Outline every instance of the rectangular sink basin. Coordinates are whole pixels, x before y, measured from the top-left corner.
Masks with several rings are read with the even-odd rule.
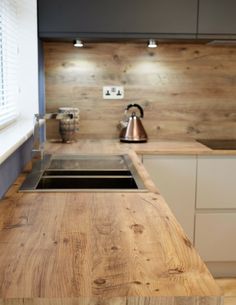
[[[48,169],[57,170],[113,170],[123,170],[127,169],[127,165],[125,159],[126,158],[127,160],[127,156],[126,154],[124,159],[123,157],[118,155],[114,155],[106,156],[107,155],[96,156],[90,155],[92,156],[83,155],[85,156],[71,155],[66,155],[64,156],[52,156],[51,159]]]
[[[98,176],[96,177],[105,176],[116,176],[114,177],[121,176],[132,176],[131,172],[128,170],[84,170],[47,170],[43,172],[43,177],[47,176],[50,177],[54,177],[63,176],[67,177],[80,176]]]
[[[227,140],[217,139],[198,139],[197,141],[202,144],[206,146],[211,149],[216,150],[236,150],[236,139]]]
[[[128,155],[108,155],[96,156],[92,155],[88,156],[75,155],[68,155],[64,156],[56,155],[46,155],[42,161],[38,161],[20,188],[19,192],[54,192],[77,191],[147,191],[142,181],[142,180]]]
[[[37,190],[41,190],[45,189],[49,190],[53,189],[57,190],[64,189],[68,190],[71,189],[138,189],[136,184],[134,178],[130,177],[121,178],[117,177],[105,177],[107,178],[99,177],[100,178],[94,177],[87,178],[83,177],[77,177],[63,178],[59,177],[57,178],[41,178],[36,188]]]

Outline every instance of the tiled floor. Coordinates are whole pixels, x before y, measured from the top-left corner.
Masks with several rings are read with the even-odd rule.
[[[223,278],[219,279],[216,279],[216,280],[218,284],[222,289],[224,291],[225,299],[224,305],[236,305],[236,278]]]

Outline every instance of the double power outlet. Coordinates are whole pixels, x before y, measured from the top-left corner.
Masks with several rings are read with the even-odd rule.
[[[124,97],[124,87],[122,86],[104,86],[103,89],[103,99],[123,99]]]

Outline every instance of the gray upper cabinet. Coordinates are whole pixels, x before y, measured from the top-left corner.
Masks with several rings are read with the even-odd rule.
[[[199,9],[198,32],[199,35],[205,35],[210,37],[215,35],[218,37],[226,38],[232,35],[236,35],[236,0],[199,0]]]
[[[184,37],[195,38],[197,29],[197,12],[198,0],[128,0],[42,0],[38,0],[39,34],[42,37],[72,37],[79,34],[82,37],[118,37],[122,38],[129,37],[164,37],[169,35],[172,37]]]

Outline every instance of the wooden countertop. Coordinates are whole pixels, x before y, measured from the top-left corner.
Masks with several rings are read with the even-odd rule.
[[[155,155],[155,154],[196,155],[236,155],[236,150],[213,150],[202,144],[196,141],[189,140],[189,141],[181,140],[183,141],[165,140],[150,140],[146,143],[139,143],[135,144],[121,143],[117,140],[101,139],[103,140],[91,139],[85,140],[83,139],[75,143],[61,145],[63,144],[60,142],[48,142],[46,146],[46,150],[52,151],[56,153],[60,153],[60,151],[65,151],[69,153],[77,153],[81,154],[86,153],[98,153],[97,151],[93,151],[95,147],[97,149],[102,153],[116,153],[123,152],[134,151],[138,154]]]
[[[90,153],[117,153],[128,152],[149,190],[147,193],[17,193],[24,175],[19,178],[0,203],[0,298],[7,299],[12,297],[9,304],[27,304],[40,305],[57,304],[64,305],[87,304],[112,304],[119,305],[133,304],[198,305],[202,304],[217,305],[222,304],[222,293],[204,264],[149,177],[135,152],[163,152],[172,151],[205,152],[200,143],[182,143],[177,150],[177,142],[165,143],[166,148],[151,143],[136,145],[129,145],[107,140],[99,141],[83,141],[73,144],[49,143],[46,149],[52,153],[85,154]]]

